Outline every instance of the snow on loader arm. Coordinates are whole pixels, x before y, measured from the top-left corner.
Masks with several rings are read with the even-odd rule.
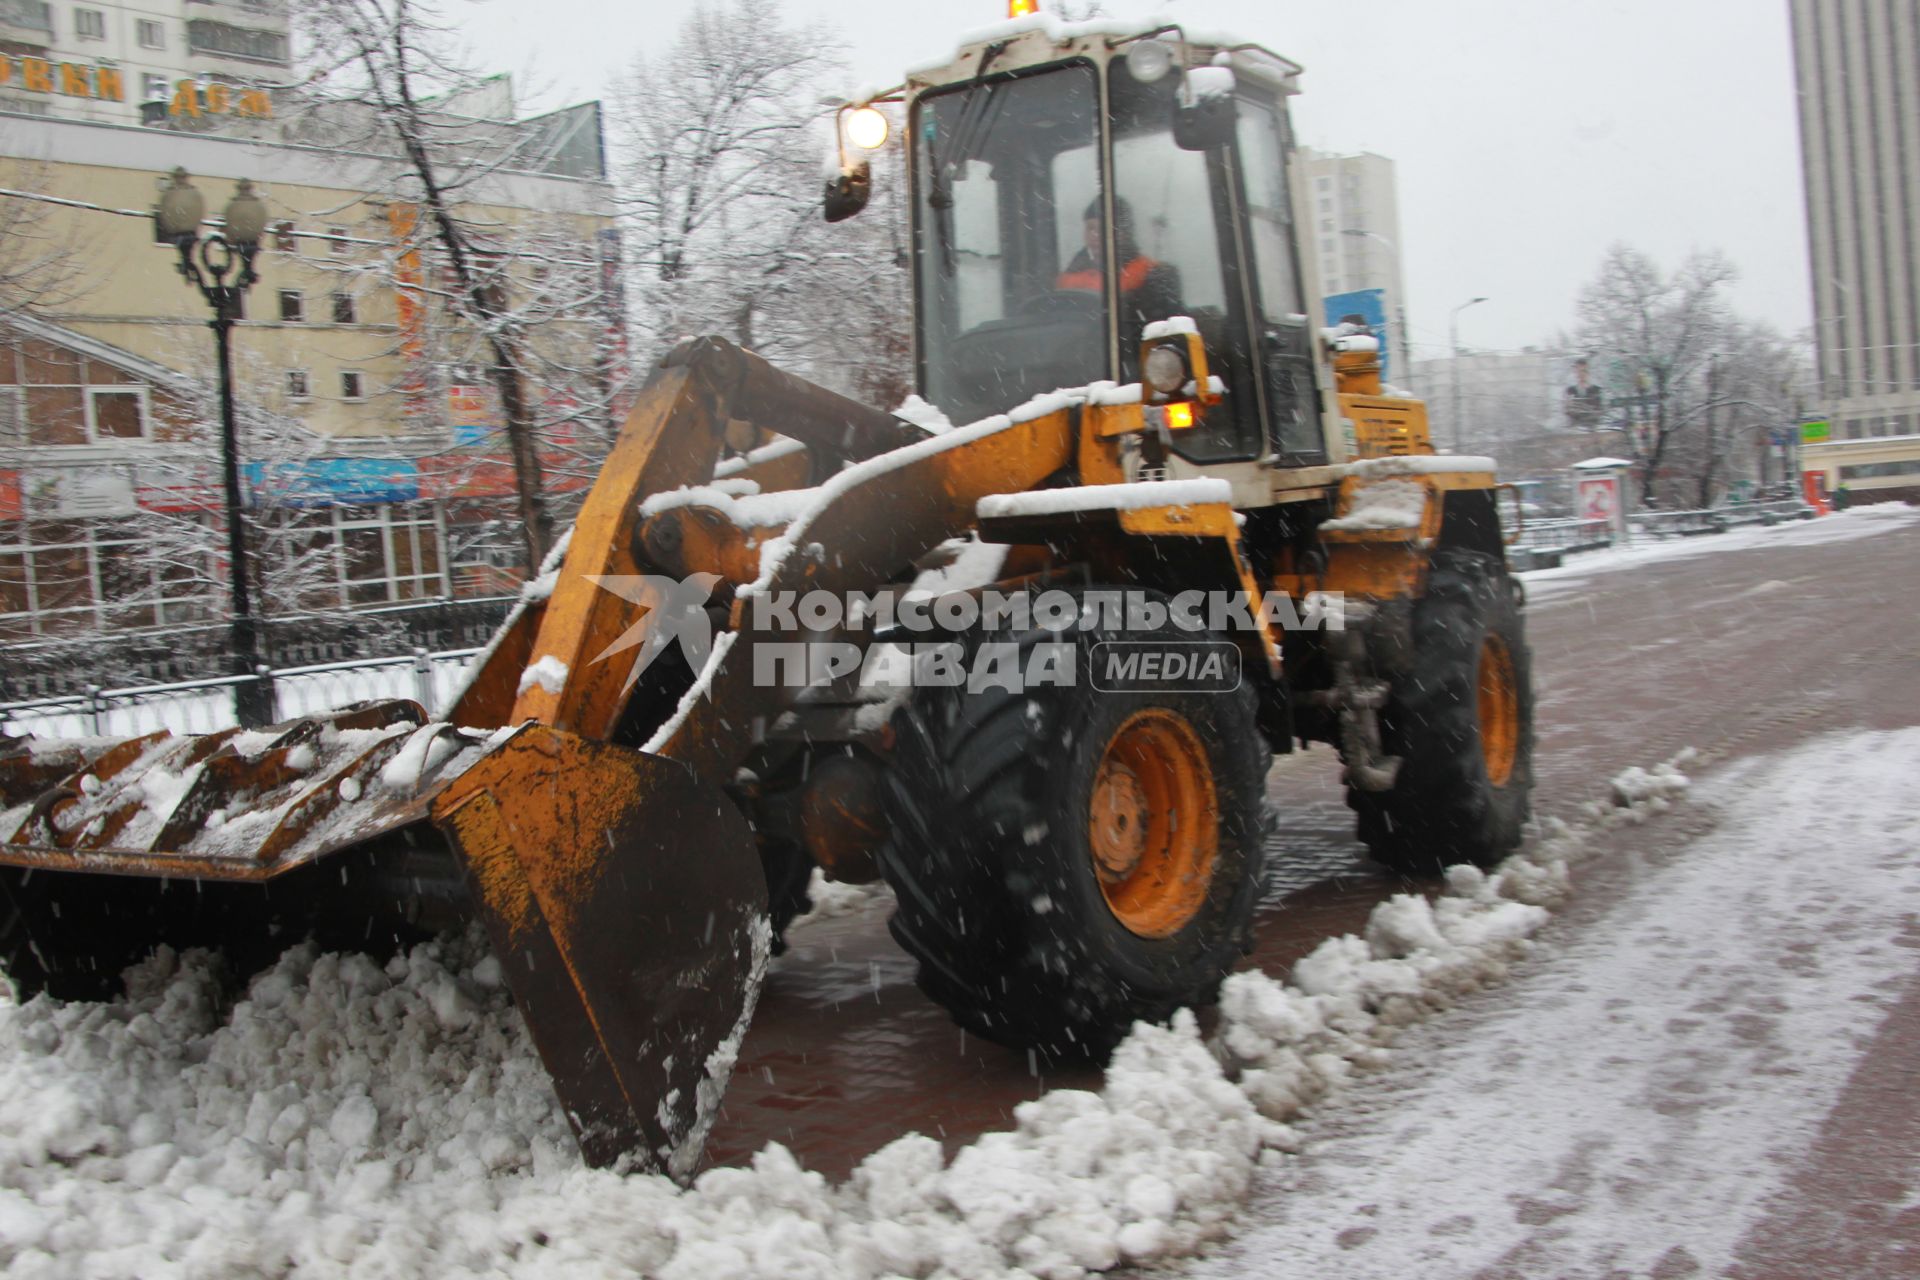
[[[755,680],[756,647],[774,638],[746,605],[756,592],[873,587],[971,524],[979,496],[1032,487],[1071,461],[1073,437],[1064,405],[936,437],[787,375],[723,341],[685,343],[662,362],[634,407],[577,519],[560,567],[535,584],[492,643],[446,723],[430,723],[412,702],[371,703],[262,730],[107,740],[0,740],[0,964],[22,993],[84,999],[114,995],[121,970],[161,945],[218,947],[244,973],[306,936],[333,948],[392,946],[480,918],[588,1161],[691,1173],[753,1007],[768,953],[767,894],[752,830],[726,789],[761,732],[800,691]],[[791,513],[776,527],[739,528],[702,506],[730,420],[770,428],[806,445],[746,470]],[[709,613],[726,621],[702,670],[659,661],[656,629],[677,625],[659,583],[714,583]],[[643,517],[642,499],[675,492],[686,500]]]

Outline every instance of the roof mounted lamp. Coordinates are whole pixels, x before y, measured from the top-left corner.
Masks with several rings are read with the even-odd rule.
[[[1128,70],[1134,80],[1142,84],[1153,84],[1164,78],[1174,68],[1174,50],[1162,40],[1149,38],[1136,41],[1128,48],[1125,59]]]

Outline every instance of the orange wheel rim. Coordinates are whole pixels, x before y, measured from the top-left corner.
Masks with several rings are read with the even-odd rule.
[[[1183,716],[1161,707],[1134,713],[1112,734],[1096,772],[1090,800],[1089,842],[1092,861],[1104,897],[1117,920],[1135,935],[1156,938],[1174,935],[1197,915],[1211,887],[1219,843],[1219,810],[1208,756],[1198,734]]]
[[[1494,787],[1503,787],[1511,780],[1519,754],[1520,722],[1518,691],[1511,655],[1505,643],[1497,636],[1487,636],[1482,643],[1478,672],[1478,719],[1482,752],[1489,780]]]

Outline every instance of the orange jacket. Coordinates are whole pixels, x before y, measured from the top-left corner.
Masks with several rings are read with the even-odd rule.
[[[1103,286],[1102,273],[1095,268],[1060,273],[1056,281],[1056,288],[1099,292]],[[1121,271],[1120,286],[1123,293],[1135,292],[1142,287],[1148,275],[1158,264],[1152,260],[1141,256],[1130,260]]]

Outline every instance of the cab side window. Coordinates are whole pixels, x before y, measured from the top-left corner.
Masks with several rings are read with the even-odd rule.
[[[1299,268],[1286,161],[1288,152],[1284,121],[1274,105],[1245,97],[1238,103],[1237,142],[1255,297],[1257,336],[1268,415],[1268,436],[1274,451],[1291,462],[1324,460],[1313,374],[1311,334]]]

